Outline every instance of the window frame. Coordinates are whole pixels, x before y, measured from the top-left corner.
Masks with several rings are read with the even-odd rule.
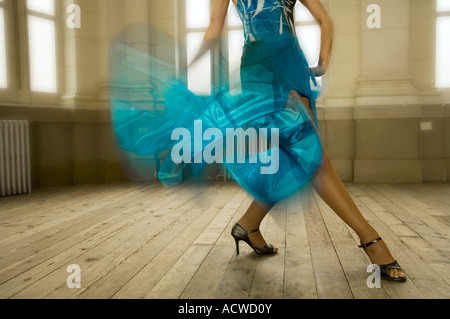
[[[4,10],[3,11],[3,30],[4,34],[0,36],[4,37],[4,41],[5,57],[5,61],[6,75],[6,88],[7,88],[9,83],[7,65],[7,58],[8,56],[6,50],[7,52],[8,45],[7,47],[6,30],[6,20],[5,22],[6,16],[5,2],[4,0],[0,0],[0,9]],[[6,89],[4,88],[0,88],[1,89]]]
[[[446,11],[438,11],[437,4],[436,2],[436,9],[435,7],[436,17],[436,24],[435,22],[436,30],[436,37],[435,35],[436,41],[436,48],[435,46],[436,54],[435,59],[436,59],[435,63],[435,67],[436,73],[437,73],[438,66],[437,55],[437,46],[438,42],[437,35],[437,25],[438,19],[442,17],[446,17],[450,18],[450,9]],[[438,83],[437,74],[436,75],[434,80],[435,82],[435,86],[438,90],[442,92],[444,102],[450,102],[450,86],[446,87],[438,87]],[[449,34],[450,36],[450,32],[449,30]]]
[[[62,29],[63,24],[62,5],[61,1],[54,0],[55,14],[52,19],[55,25],[56,73],[57,92],[53,93],[31,91],[30,85],[31,79],[28,25],[28,16],[31,11],[33,16],[49,18],[48,15],[38,13],[27,9],[27,0],[4,0],[5,18],[5,32],[7,61],[8,87],[0,90],[1,95],[0,100],[0,105],[33,107],[46,106],[60,107],[61,97],[64,91],[63,62],[63,34]]]
[[[6,55],[7,88],[0,88],[0,92],[1,96],[0,102],[13,102],[15,94],[14,90],[16,78],[17,66],[15,51],[14,30],[14,19],[11,19],[12,12],[14,12],[14,2],[9,0],[5,0],[0,5],[4,10],[4,19]]]
[[[188,80],[189,76],[188,63],[188,43],[187,39],[189,33],[202,33],[204,34],[207,30],[208,26],[203,27],[191,28],[187,27],[187,0],[179,0],[179,7],[181,7],[180,22],[182,36],[182,40],[184,44],[179,53],[180,63],[181,67],[186,70],[186,78],[184,79],[186,86],[189,86]],[[211,87],[210,91],[212,95],[214,92],[213,88],[215,83],[218,83],[216,74],[215,69],[218,60],[217,55],[220,49],[214,48],[216,49],[210,50],[210,55]],[[209,5],[211,11],[212,8],[213,0],[209,0]]]

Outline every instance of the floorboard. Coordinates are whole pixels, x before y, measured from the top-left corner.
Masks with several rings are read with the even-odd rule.
[[[368,269],[370,261],[363,251],[357,247],[359,240],[356,235],[325,203],[309,186],[276,205],[260,227],[265,239],[279,248],[278,255],[258,257],[246,243],[240,242],[241,254],[236,256],[235,242],[230,234],[231,228],[251,204],[252,198],[233,182],[196,185],[186,183],[173,188],[165,188],[159,184],[141,185],[122,183],[106,185],[93,185],[37,190],[29,195],[0,198],[0,298],[67,299],[211,299],[404,299],[409,298],[450,299],[450,184],[347,184],[349,191],[362,213],[382,236],[408,276],[408,282],[401,284],[381,280],[381,288],[369,288],[367,282],[371,273]],[[81,289],[69,288],[67,266],[77,264],[81,271]]]

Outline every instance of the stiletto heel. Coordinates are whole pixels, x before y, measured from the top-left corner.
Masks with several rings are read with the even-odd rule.
[[[406,276],[404,277],[399,277],[397,278],[390,276],[390,271],[395,269],[404,272],[404,271],[401,267],[396,260],[395,261],[389,264],[383,265],[377,265],[380,267],[381,275],[385,277],[387,279],[393,281],[401,282],[405,282],[406,280]],[[367,254],[366,248],[382,240],[382,238],[380,237],[366,244],[362,244],[357,247],[364,249]]]
[[[235,237],[234,237],[236,245],[236,252],[238,256],[240,252],[239,251],[239,239]]]
[[[261,248],[254,247],[252,243],[251,243],[248,235],[259,231],[259,229],[250,231],[246,231],[243,227],[236,223],[233,227],[231,234],[235,240],[236,244],[236,251],[238,255],[239,253],[239,241],[243,241],[247,243],[257,254],[262,255],[266,255],[275,254],[276,252],[273,248],[273,246],[269,244]]]

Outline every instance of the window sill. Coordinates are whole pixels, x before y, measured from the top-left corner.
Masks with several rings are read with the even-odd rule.
[[[38,109],[70,109],[69,107],[65,107],[60,105],[46,104],[33,104],[23,103],[5,102],[0,102],[0,108],[9,108],[11,107],[25,109],[29,108]]]
[[[442,96],[442,104],[450,104],[450,88],[439,88],[441,89],[437,89],[441,92]]]

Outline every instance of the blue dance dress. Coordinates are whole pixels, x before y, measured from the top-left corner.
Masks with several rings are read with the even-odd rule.
[[[145,156],[169,151],[158,173],[159,180],[168,187],[181,183],[183,170],[189,163],[195,172],[200,173],[207,163],[205,152],[217,162],[222,163],[238,184],[255,198],[265,202],[275,203],[288,197],[308,183],[322,161],[322,146],[318,131],[315,103],[320,91],[300,46],[295,31],[293,15],[296,0],[238,0],[237,9],[243,24],[245,40],[240,71],[241,91],[230,92],[227,85],[216,87],[210,97],[198,96],[189,91],[182,79],[186,79],[186,72],[157,57],[152,51],[131,45],[129,39],[138,32],[132,27],[114,41],[111,50],[111,100],[113,131],[118,144],[123,150]],[[292,90],[309,99],[314,118],[303,103],[290,97]],[[180,148],[180,139],[190,135],[193,139]],[[152,29],[148,32],[161,42],[162,34]],[[234,136],[243,136],[248,145],[241,146]],[[245,150],[245,156],[232,154],[237,148]],[[259,141],[255,147],[251,147],[251,141]]]

